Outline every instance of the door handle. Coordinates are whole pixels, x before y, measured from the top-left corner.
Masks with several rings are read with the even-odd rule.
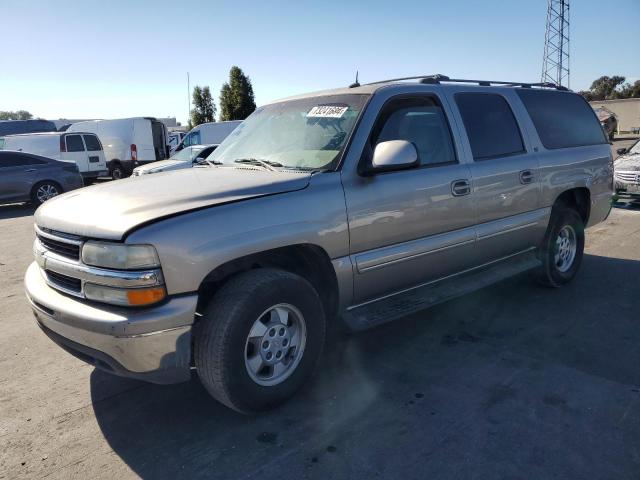
[[[530,170],[524,170],[519,172],[519,179],[521,184],[529,184],[533,182],[534,178],[534,173]]]
[[[465,179],[461,179],[451,182],[451,192],[453,196],[463,196],[471,194],[471,185],[469,180]]]
[[[37,172],[36,171],[36,169],[28,169],[24,171],[27,173]]]

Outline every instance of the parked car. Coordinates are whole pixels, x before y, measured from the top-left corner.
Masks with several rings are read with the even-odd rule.
[[[239,412],[257,412],[285,402],[312,375],[324,346],[327,330],[342,322],[357,330],[383,323],[531,269],[542,284],[558,288],[575,278],[582,260],[586,228],[603,221],[610,213],[613,182],[611,150],[593,111],[582,97],[569,91],[522,84],[462,81],[436,75],[409,82],[390,81],[293,97],[259,108],[207,158],[215,165],[93,186],[77,195],[63,195],[40,208],[35,216],[37,238],[34,262],[25,274],[26,292],[41,329],[55,341],[98,367],[117,374],[164,384],[189,380],[193,366],[210,395]]]
[[[59,194],[83,187],[83,180],[75,163],[70,161],[60,161],[27,153],[12,151],[0,151],[0,203],[32,202],[37,206]]]
[[[34,120],[4,120],[0,121],[0,137],[8,135],[44,132],[56,132],[56,125],[51,121],[39,119]]]
[[[152,117],[135,117],[122,119],[106,120],[97,120],[74,123],[68,128],[68,132],[86,131],[97,134],[104,146],[108,169],[112,178],[117,179],[123,178],[131,174],[134,167],[140,165],[168,158],[167,133],[166,125]]]
[[[49,132],[45,133],[22,134],[7,136],[0,139],[0,150],[11,150],[30,153],[57,160],[68,160],[76,163],[80,173],[87,183],[107,174],[107,168],[103,148],[97,136],[93,133],[81,132],[72,134],[64,132]]]
[[[633,196],[640,196],[640,140],[637,140],[631,147],[618,149],[617,153],[621,156],[616,159],[614,175],[616,194],[621,194]]]
[[[214,122],[201,124],[193,128],[182,140],[175,150],[179,151],[186,147],[195,145],[208,144],[219,144],[240,125],[243,121],[226,121],[222,122]]]
[[[617,129],[618,123],[617,116],[611,111],[604,107],[597,107],[595,111],[602,128],[610,141],[614,140]]]
[[[167,143],[169,147],[169,152],[171,156],[175,153],[178,146],[182,140],[186,136],[186,132],[173,131],[175,132],[168,132]]]
[[[218,145],[196,145],[187,147],[173,155],[170,159],[156,162],[134,168],[132,176],[139,176],[149,174],[190,168],[196,165],[203,163],[208,156],[216,149]]]

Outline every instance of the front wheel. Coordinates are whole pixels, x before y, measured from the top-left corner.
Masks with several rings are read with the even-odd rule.
[[[241,413],[250,413],[265,410],[283,403],[297,391],[314,371],[322,351],[325,337],[325,317],[323,307],[318,294],[308,281],[297,275],[285,271],[270,269],[257,269],[235,276],[219,290],[207,308],[195,329],[194,353],[196,369],[203,384],[210,394],[220,402]]]
[[[580,216],[574,209],[560,208],[552,212],[551,221],[540,252],[540,257],[543,265],[536,272],[538,281],[545,286],[558,287],[569,282],[574,278],[578,271],[583,257],[585,236],[584,235],[584,224]]]

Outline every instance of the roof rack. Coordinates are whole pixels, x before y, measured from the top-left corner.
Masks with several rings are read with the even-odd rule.
[[[419,80],[419,83],[426,84],[455,83],[470,83],[482,86],[490,86],[494,85],[499,86],[515,86],[525,88],[539,87],[540,88],[552,88],[558,90],[567,91],[568,89],[563,86],[548,82],[533,83],[521,82],[511,82],[488,80],[454,79],[450,78],[447,76],[439,74],[427,75],[406,77],[390,79],[367,83],[366,85],[374,85],[392,82],[411,80]]]

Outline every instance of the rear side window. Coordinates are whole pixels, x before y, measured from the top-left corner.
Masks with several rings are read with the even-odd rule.
[[[79,135],[67,135],[66,140],[67,152],[80,152],[85,150],[84,147],[81,136]]]
[[[447,120],[441,107],[435,98],[421,96],[396,99],[391,101],[385,105],[375,126],[372,135],[372,147],[382,142],[393,140],[405,140],[413,143],[416,148],[421,165],[441,165],[453,163],[457,161]]]
[[[604,134],[595,114],[586,101],[578,95],[566,92],[524,89],[519,89],[517,92],[530,116],[544,147],[548,149],[555,149],[607,143]]]
[[[520,130],[513,113],[507,101],[501,95],[484,93],[459,93],[455,95],[455,100],[461,115],[469,140],[474,160],[481,160],[513,155],[524,152],[524,146]]]
[[[101,151],[102,147],[98,139],[95,135],[83,135],[84,140],[88,151]]]

